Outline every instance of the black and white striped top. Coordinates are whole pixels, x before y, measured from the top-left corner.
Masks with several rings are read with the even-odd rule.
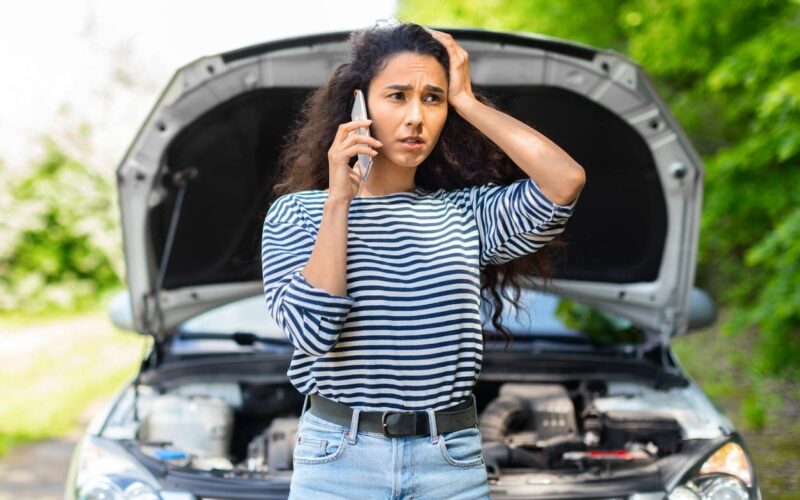
[[[549,200],[533,180],[525,178],[506,186],[490,184],[447,191],[414,190],[352,200],[348,211],[347,294],[341,297],[311,285],[301,273],[315,245],[327,192],[313,189],[280,196],[271,206],[264,220],[262,243],[263,282],[268,310],[296,348],[287,374],[291,383],[303,394],[316,393],[354,408],[373,411],[443,409],[468,399],[481,370],[483,349],[480,307],[479,269],[535,252],[563,231],[577,201],[562,206]]]

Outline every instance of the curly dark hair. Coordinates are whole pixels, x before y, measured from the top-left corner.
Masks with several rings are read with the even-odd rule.
[[[353,92],[358,87],[368,96],[370,82],[384,67],[391,56],[404,52],[433,56],[442,65],[449,80],[449,57],[445,48],[417,23],[401,23],[390,27],[373,26],[367,29],[352,32],[348,39],[350,46],[349,61],[337,66],[326,82],[308,97],[286,135],[278,161],[281,170],[272,193],[275,198],[290,193],[308,190],[325,190],[328,186],[329,168],[327,154],[340,124],[351,121],[350,114],[354,99]],[[449,107],[446,122],[436,145],[430,154],[417,168],[415,178],[416,186],[432,191],[441,188],[449,190],[490,183],[504,185],[527,176],[498,146]],[[564,244],[557,236],[539,251],[499,265],[486,266],[480,273],[481,297],[493,304],[492,325],[505,337],[505,350],[513,336],[499,321],[503,310],[501,296],[510,301],[519,312],[521,280],[534,274],[544,280],[545,288],[553,274],[551,251],[555,248],[563,249]],[[473,87],[473,95],[484,104],[499,109],[491,100],[477,88]],[[507,287],[513,288],[513,298],[509,296]],[[354,165],[358,157],[352,157],[350,164]]]

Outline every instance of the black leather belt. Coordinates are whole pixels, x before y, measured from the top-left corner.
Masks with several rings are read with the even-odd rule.
[[[359,417],[358,430],[367,432],[380,433],[388,437],[413,436],[430,436],[430,431],[427,411],[361,411]],[[475,405],[474,394],[469,399],[456,405],[435,412],[437,434],[441,434],[471,427],[477,425],[477,411]],[[353,411],[351,407],[334,401],[314,393],[309,396],[310,405],[307,411],[311,411],[313,415],[345,427],[350,427]]]

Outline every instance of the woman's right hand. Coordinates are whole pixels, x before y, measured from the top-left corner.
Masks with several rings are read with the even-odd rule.
[[[373,120],[355,120],[340,125],[333,142],[328,152],[329,168],[329,199],[338,197],[349,202],[359,193],[361,186],[361,175],[358,160],[351,169],[349,162],[352,157],[358,154],[369,154],[374,158],[378,153],[369,146],[382,147],[383,143],[372,137],[368,137],[357,133],[358,127],[368,127]]]

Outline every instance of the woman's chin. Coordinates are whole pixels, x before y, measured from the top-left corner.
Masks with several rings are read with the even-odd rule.
[[[383,158],[387,161],[387,163],[396,165],[400,167],[409,168],[414,168],[420,165],[427,157],[427,155],[417,154],[404,154],[402,155],[398,155],[398,157],[387,157]]]

